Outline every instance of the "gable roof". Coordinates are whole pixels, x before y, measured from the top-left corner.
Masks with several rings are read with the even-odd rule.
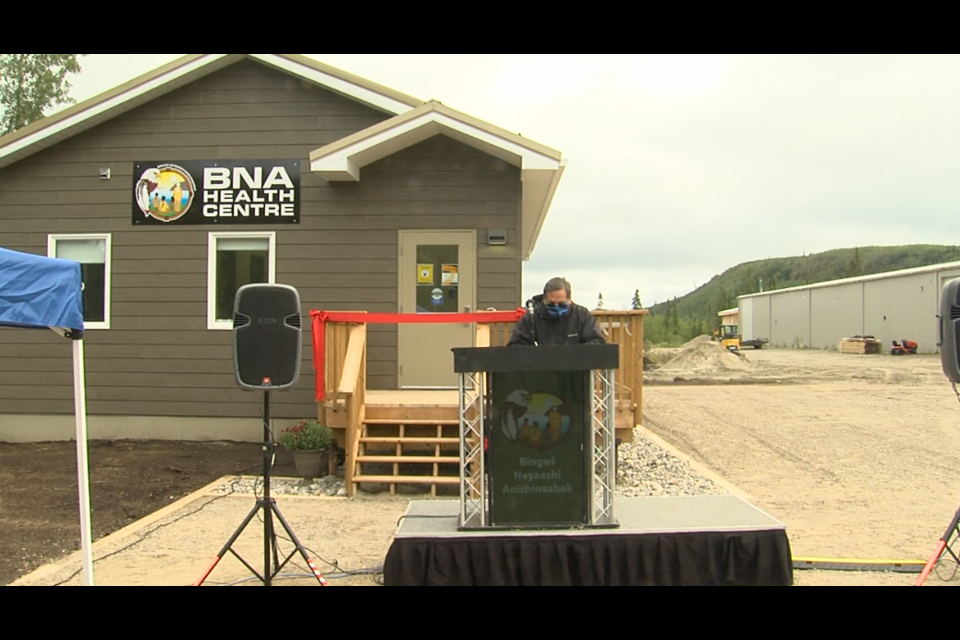
[[[524,261],[530,257],[566,165],[559,152],[434,102],[428,103],[298,54],[190,54],[99,95],[0,138],[0,168],[5,167],[215,72],[245,59],[251,59],[317,85],[395,117],[311,153],[311,167],[328,181],[359,180],[362,167],[435,135],[446,135],[520,168],[523,182],[523,235],[521,246]]]
[[[360,181],[361,168],[434,136],[442,134],[502,160],[520,169],[523,185],[522,204],[523,226],[522,251],[524,260],[529,259],[566,166],[566,162],[560,152],[447,107],[438,102],[433,101],[314,151],[310,157],[312,170],[329,181]]]
[[[244,59],[251,59],[335,92],[391,115],[402,113],[421,105],[422,101],[297,54],[190,54],[152,71],[133,79],[113,89],[0,138],[0,168],[6,166],[182,87]]]

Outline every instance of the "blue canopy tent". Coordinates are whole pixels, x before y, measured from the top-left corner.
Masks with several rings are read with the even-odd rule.
[[[93,586],[90,514],[83,334],[84,329],[81,268],[79,263],[0,249],[0,326],[34,329],[50,329],[73,342],[73,353],[77,455],[84,585]]]

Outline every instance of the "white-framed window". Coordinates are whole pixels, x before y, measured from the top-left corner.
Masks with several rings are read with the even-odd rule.
[[[276,232],[211,232],[209,236],[208,275],[208,330],[232,330],[234,305],[236,293],[243,285],[261,283],[274,284],[276,273]]]
[[[112,238],[111,234],[69,234],[69,235],[48,235],[48,257],[77,261],[81,266],[83,289],[84,324],[86,330],[110,330],[111,316],[111,252]]]

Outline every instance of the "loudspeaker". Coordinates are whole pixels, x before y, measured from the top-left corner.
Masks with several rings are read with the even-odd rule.
[[[234,362],[238,384],[245,389],[280,390],[291,388],[298,382],[301,358],[301,335],[302,325],[299,294],[295,288],[283,285],[254,284],[241,287],[237,292],[234,311]]]
[[[937,344],[940,348],[942,365],[945,375],[954,383],[960,383],[960,280],[953,280],[943,287],[939,320],[940,326],[940,340]]]

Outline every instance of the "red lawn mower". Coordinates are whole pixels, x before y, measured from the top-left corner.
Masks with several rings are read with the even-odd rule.
[[[902,344],[895,341],[893,341],[893,346],[891,350],[891,355],[897,356],[900,355],[914,355],[918,353],[918,343],[910,340],[903,340]]]

